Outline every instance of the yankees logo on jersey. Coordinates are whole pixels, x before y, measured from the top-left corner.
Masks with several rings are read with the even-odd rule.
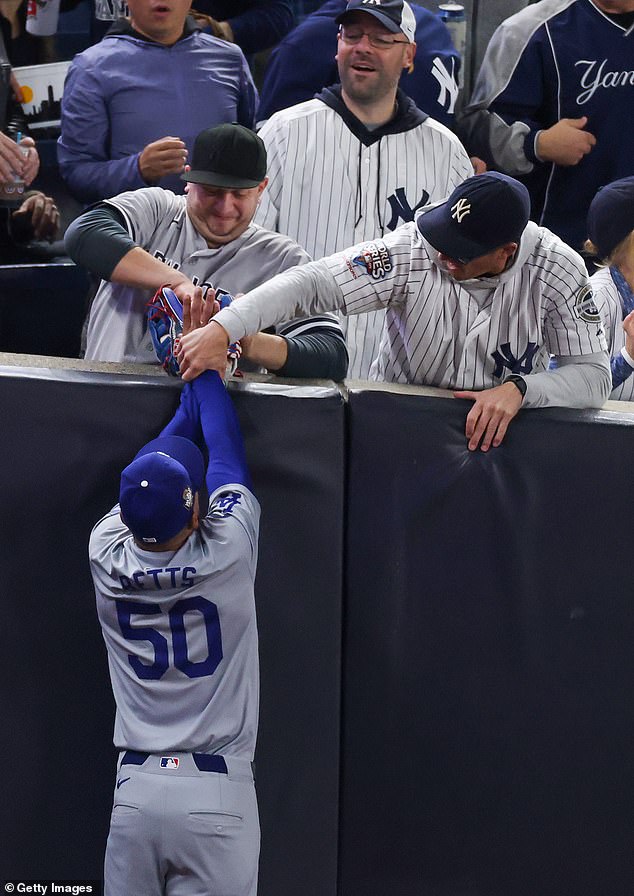
[[[388,196],[388,202],[392,210],[392,216],[387,224],[387,229],[391,231],[395,229],[398,225],[400,219],[404,223],[413,221],[416,211],[426,205],[429,200],[429,193],[424,189],[420,199],[412,209],[407,199],[404,187],[398,187],[392,195]]]

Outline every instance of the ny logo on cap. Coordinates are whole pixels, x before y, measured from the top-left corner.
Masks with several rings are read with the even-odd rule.
[[[381,5],[381,0],[362,0],[363,5]]]
[[[467,199],[461,198],[451,207],[452,213],[452,218],[456,219],[460,223],[462,222],[463,218],[471,212],[471,207],[470,203]]]

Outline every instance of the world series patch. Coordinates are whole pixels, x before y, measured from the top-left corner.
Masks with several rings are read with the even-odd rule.
[[[580,290],[575,299],[574,313],[580,319],[588,323],[601,323],[601,317],[594,300],[591,286],[587,285]]]
[[[390,255],[386,245],[382,240],[376,240],[363,246],[361,252],[352,258],[353,265],[361,267],[375,279],[379,279],[383,277],[392,270],[392,264]]]

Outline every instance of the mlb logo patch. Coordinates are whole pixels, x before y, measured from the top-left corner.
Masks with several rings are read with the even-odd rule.
[[[178,768],[179,764],[179,757],[161,757],[160,762],[160,768],[173,770]]]

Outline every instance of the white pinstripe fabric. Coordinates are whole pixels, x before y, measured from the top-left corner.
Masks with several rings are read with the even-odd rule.
[[[409,219],[394,213],[400,191],[411,212],[423,202],[444,199],[457,184],[473,173],[466,152],[456,137],[444,126],[430,118],[406,132],[385,135],[373,145],[365,146],[351,131],[338,113],[317,99],[275,113],[259,133],[267,147],[269,184],[255,218],[257,223],[292,237],[314,258],[318,259],[389,231]],[[383,312],[351,318],[341,318],[350,353],[349,377],[366,378],[377,352],[384,320]]]

